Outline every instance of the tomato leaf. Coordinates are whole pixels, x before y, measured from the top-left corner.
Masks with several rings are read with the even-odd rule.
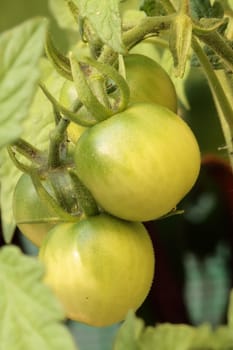
[[[53,110],[51,104],[40,89],[38,87],[26,119],[21,126],[23,129],[21,136],[30,143],[42,150],[45,150],[48,144],[49,134],[54,125]],[[12,198],[14,189],[19,177],[22,173],[17,169],[8,155],[7,151],[4,148],[0,153],[0,157],[1,165],[0,169],[1,189],[0,197],[1,203],[1,213],[4,239],[8,244],[11,240],[14,232],[15,226],[12,209]],[[64,79],[58,75],[58,74],[47,60],[43,59],[40,66],[41,70],[41,78],[46,84],[49,90],[55,97],[58,96],[62,85],[64,83]]]
[[[215,18],[219,18],[223,17],[224,13],[224,11],[222,5],[217,1],[213,3],[213,1],[207,0],[191,0],[190,3],[191,14],[193,18],[198,19],[205,17],[211,18],[211,17]]]
[[[155,16],[164,15],[166,14],[166,10],[164,7],[163,1],[159,0],[145,0],[142,5],[140,9],[144,11],[149,16]]]
[[[124,49],[122,41],[121,30],[121,20],[119,6],[119,0],[104,0],[100,1],[92,0],[74,0],[75,4],[76,3],[80,13],[80,16],[88,19],[96,32],[104,43],[110,46],[115,51],[120,53],[124,53]]]
[[[43,50],[43,45],[45,33],[47,26],[47,21],[43,19],[37,18],[27,21],[12,29],[1,34],[0,39],[0,119],[0,148],[17,139],[22,134],[22,122],[26,117],[35,92],[37,81],[39,77],[39,70],[37,66]]]
[[[140,319],[135,317],[134,313],[131,310],[128,314],[126,319],[119,330],[116,337],[113,349],[116,350],[137,350],[141,349],[139,346],[139,340],[142,333],[144,329],[144,322]]]
[[[58,24],[61,28],[78,31],[78,25],[75,21],[73,16],[65,0],[49,0],[49,7]]]
[[[35,258],[29,257],[22,254],[18,247],[11,246],[0,249],[0,288],[1,292],[0,307],[0,330],[1,348],[8,350],[38,350],[65,350],[75,350],[75,346],[71,337],[68,331],[61,323],[64,319],[64,314],[61,306],[47,287],[41,282],[44,269]]]

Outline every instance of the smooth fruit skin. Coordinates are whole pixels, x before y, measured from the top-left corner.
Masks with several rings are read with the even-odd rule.
[[[18,227],[23,234],[34,244],[39,247],[50,229],[54,227],[54,224],[48,221],[57,216],[55,212],[53,213],[47,208],[45,203],[42,203],[34,187],[31,179],[29,175],[23,174],[19,179],[16,185],[15,190],[13,196],[13,213],[15,221]]]
[[[68,318],[94,326],[107,326],[123,320],[130,308],[135,310],[142,304],[150,289],[154,274],[155,261],[153,247],[147,231],[141,223],[133,223],[114,218],[105,214],[101,214],[75,223],[66,223],[58,225],[50,231],[40,250],[39,258],[45,265],[46,270],[45,281],[51,288],[64,306]]]
[[[78,176],[83,183],[90,191],[96,200],[103,209],[113,215],[127,220],[138,221],[146,221],[156,219],[166,214],[173,209],[192,187],[197,179],[200,167],[200,154],[197,142],[190,128],[182,119],[171,111],[161,106],[152,104],[134,104],[122,113],[117,114],[87,130],[79,139],[75,150],[74,157]]]
[[[166,72],[157,62],[150,58],[146,56],[138,54],[130,54],[124,57],[126,77],[126,80],[129,86],[130,90],[130,102],[133,103],[141,102],[150,103],[154,103],[159,104],[170,109],[174,112],[178,111],[177,110],[177,97],[174,85],[168,74]]]

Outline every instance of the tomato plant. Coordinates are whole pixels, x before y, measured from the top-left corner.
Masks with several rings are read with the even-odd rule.
[[[77,223],[60,224],[50,231],[40,250],[40,259],[44,262],[46,269],[45,281],[52,288],[63,304],[68,317],[95,326],[106,326],[123,320],[129,309],[136,309],[141,305],[148,293],[151,285],[154,273],[154,254],[152,244],[146,230],[142,224],[123,221],[105,214],[101,214],[82,220]]]
[[[78,175],[91,192],[99,204],[107,211],[114,215],[128,220],[141,221],[151,220],[166,214],[171,211],[192,187],[198,175],[200,166],[200,152],[195,138],[187,124],[179,117],[169,110],[158,105],[142,103],[131,105],[128,109],[89,129],[82,135],[77,144],[75,153],[76,167]]]
[[[111,325],[124,319],[129,309],[137,310],[147,297],[154,274],[154,254],[150,240],[142,222],[149,221],[146,227],[168,222],[168,216],[173,216],[174,221],[188,217],[202,224],[212,200],[208,195],[189,208],[182,200],[194,186],[199,175],[200,164],[206,151],[200,139],[204,137],[211,139],[211,151],[227,161],[233,170],[233,82],[232,78],[233,66],[232,1],[204,0],[136,0],[118,1],[77,0],[63,1],[49,0],[49,6],[60,28],[48,27],[48,20],[36,17],[0,34],[0,91],[1,129],[0,146],[1,214],[3,238],[7,246],[0,252],[0,286],[1,294],[0,313],[1,345],[4,350],[17,349],[15,334],[22,334],[20,346],[27,350],[32,349],[73,350],[73,346],[62,342],[67,337],[58,323],[66,317],[95,326]],[[170,337],[167,325],[161,337],[160,327],[144,329],[141,321],[133,321],[131,313],[130,327],[123,334],[119,348],[130,350],[150,344],[151,348],[180,348],[179,340],[173,345],[168,339],[181,339],[184,350],[218,347],[224,349],[232,345],[231,327],[225,325],[220,332],[200,333],[184,326],[170,329],[187,333]],[[209,106],[204,98],[196,103],[189,99],[188,91],[196,92],[196,78],[205,76],[214,104],[222,142],[215,140],[211,132],[216,126],[216,122],[211,123],[212,112],[208,109],[208,119],[195,111],[194,104],[200,104],[203,111]],[[39,259],[29,259],[11,244],[16,226],[35,244],[41,248]],[[159,240],[153,236],[158,261],[165,261]],[[166,272],[161,264],[155,273],[155,287]],[[187,262],[185,253],[181,249],[186,243],[181,241],[179,249],[170,259],[180,254],[183,265]],[[230,266],[227,243],[221,266]],[[173,239],[167,245],[173,248],[167,252],[168,259],[179,244]],[[45,284],[49,285],[55,296],[54,303]],[[62,304],[65,314],[55,304],[56,300]],[[224,284],[229,288],[227,271]],[[172,225],[172,231],[183,225]],[[227,343],[221,340],[229,335]],[[33,325],[33,332],[27,332]],[[206,232],[204,225],[201,232]]]

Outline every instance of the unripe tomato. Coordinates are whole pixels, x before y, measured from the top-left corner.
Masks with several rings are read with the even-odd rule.
[[[68,318],[94,326],[106,326],[120,321],[124,319],[129,309],[137,309],[142,303],[148,294],[153,279],[155,261],[152,243],[146,230],[142,224],[124,221],[105,214],[101,214],[75,223],[66,223],[58,225],[50,231],[40,250],[39,258],[45,265],[46,270],[45,281],[52,289],[63,305]]]
[[[200,154],[197,142],[191,130],[184,121],[170,110],[159,105],[152,104],[138,103],[85,131],[77,142],[74,157],[78,176],[83,183],[90,191],[96,200],[103,209],[113,215],[127,220],[138,221],[146,221],[158,218],[166,214],[173,209],[184,196],[189,192],[196,180],[200,169]]]
[[[175,112],[177,111],[177,97],[174,85],[168,74],[166,72],[157,62],[146,56],[138,54],[130,54],[124,57],[126,76],[126,80],[129,86],[130,90],[130,102],[133,103],[141,102],[156,103],[168,108]]]
[[[54,227],[56,224],[51,222],[51,219],[56,218],[58,214],[52,212],[46,205],[46,203],[42,202],[37,193],[35,189],[31,179],[29,175],[23,174],[20,178],[16,186],[13,197],[13,213],[15,221],[18,227],[23,234],[33,243],[37,246],[40,246],[44,238],[50,229]]]

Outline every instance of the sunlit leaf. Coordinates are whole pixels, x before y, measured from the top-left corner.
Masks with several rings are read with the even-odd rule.
[[[116,51],[121,53],[124,51],[122,42],[121,29],[121,20],[119,6],[119,0],[103,0],[99,1],[93,0],[74,0],[74,1],[79,9],[80,16],[88,19],[96,32],[99,36],[102,41],[111,47]]]
[[[23,255],[17,247],[11,246],[0,249],[0,289],[1,293],[0,304],[0,340],[1,338],[0,348],[6,350],[65,350],[75,350],[74,342],[65,326],[60,322],[64,320],[64,314],[62,308],[49,289],[41,282],[43,275],[43,268],[35,258],[30,257]]]
[[[37,91],[34,97],[33,101],[24,121],[21,126],[22,130],[21,136],[30,143],[42,150],[46,149],[48,145],[50,131],[54,126],[54,121],[53,112],[51,104],[47,99],[41,90],[37,87]],[[11,240],[14,232],[15,226],[12,209],[12,204],[13,192],[18,179],[22,173],[17,169],[8,155],[6,149],[3,149],[0,153],[0,157],[1,165],[0,169],[1,189],[0,195],[1,203],[1,212],[4,240],[9,243]],[[65,80],[59,76],[47,60],[43,59],[40,66],[41,68],[41,76],[49,90],[56,97],[58,97],[61,87]]]
[[[26,117],[34,95],[39,75],[38,63],[42,53],[47,22],[45,19],[36,18],[28,21],[10,30],[5,32],[0,35],[0,118],[0,148],[17,139],[22,134],[22,122]]]

